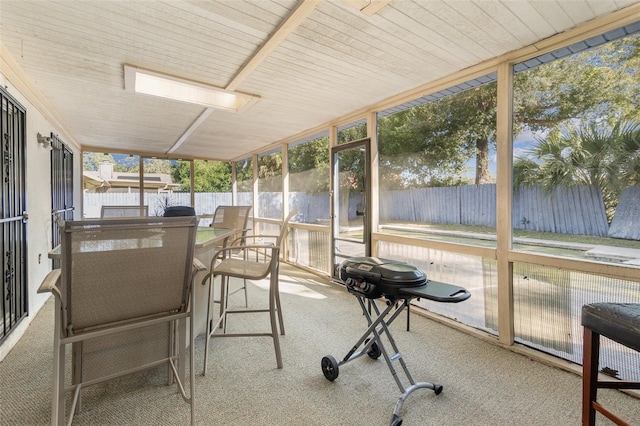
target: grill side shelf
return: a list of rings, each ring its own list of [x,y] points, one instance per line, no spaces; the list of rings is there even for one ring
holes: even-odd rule
[[[462,287],[435,281],[428,281],[425,285],[418,287],[412,287],[402,288],[398,290],[398,294],[403,294],[444,303],[457,303],[466,300],[471,296],[470,292]]]

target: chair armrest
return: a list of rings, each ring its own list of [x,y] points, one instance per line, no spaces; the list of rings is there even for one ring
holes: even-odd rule
[[[200,261],[196,258],[194,256],[193,261],[193,265],[194,273],[206,270],[207,269],[205,265]]]
[[[55,269],[50,271],[44,279],[41,284],[36,293],[42,293],[49,292],[54,293],[57,297],[62,298],[62,296],[58,285],[61,279],[61,269]]]
[[[277,250],[281,249],[279,247],[273,244],[244,244],[246,245],[234,246],[228,246],[220,249],[215,252],[212,259],[212,265],[217,260],[226,258],[226,252],[230,252],[238,250],[249,250],[254,249],[258,250],[262,249]]]
[[[207,268],[201,261],[194,257],[193,259],[193,263],[192,278],[194,284],[195,284],[195,280],[197,272],[205,271],[208,269]],[[202,285],[205,285],[206,280],[208,279],[210,274],[206,274],[206,275],[202,282]]]
[[[220,260],[224,260],[227,256],[227,252],[231,252],[237,250],[249,250],[253,249],[258,250],[263,249],[268,250],[272,250],[272,256],[277,256],[274,252],[278,252],[280,249],[280,247],[273,244],[247,244],[249,245],[232,246],[228,246],[220,249],[215,252],[212,257],[211,264],[209,271],[206,275],[201,282],[201,285],[207,285],[208,281],[212,279],[216,276],[215,271],[215,266],[216,262]]]
[[[278,237],[279,239],[279,235],[247,235],[245,236],[236,238],[227,246],[234,246],[238,241],[245,240],[254,240],[254,241],[258,239],[272,239],[277,240]],[[238,249],[238,246],[235,246],[236,249]]]
[[[251,236],[251,234],[246,234],[247,232],[251,230],[251,228],[244,228],[246,229],[241,229],[235,230],[234,234],[236,235],[240,235],[241,236],[235,238],[228,244],[226,245],[233,245],[240,241],[244,240],[246,238]]]

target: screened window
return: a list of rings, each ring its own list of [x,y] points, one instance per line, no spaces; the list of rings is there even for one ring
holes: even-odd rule
[[[144,205],[148,206],[148,214],[151,216],[162,216],[167,207],[176,206],[192,206],[191,197],[191,161],[181,160],[175,160],[156,158],[143,158],[142,164],[143,168],[143,173],[142,177],[143,189]]]
[[[103,206],[140,206],[140,178],[139,174],[140,160],[139,156],[135,155],[101,153],[97,152],[83,152],[83,217],[88,218],[97,218],[101,217]]]
[[[329,191],[329,139],[326,133],[289,145],[288,150],[289,184],[289,206],[291,210],[297,210],[296,222],[318,225],[311,228],[296,229],[295,234],[296,243],[289,246],[296,249],[295,258],[298,263],[310,268],[325,272],[329,271],[330,204]]]
[[[594,48],[583,42],[517,66],[514,87],[513,227],[514,248],[528,251],[550,253],[581,259],[640,265],[640,231],[637,220],[640,215],[640,111],[640,80],[637,74],[640,61],[640,34],[636,32],[608,41],[606,34]]]
[[[514,87],[513,198],[513,246],[515,250],[588,261],[609,262],[632,268],[640,267],[640,233],[637,220],[640,215],[640,115],[640,81],[637,74],[640,61],[640,34],[623,28],[515,65]],[[516,341],[576,362],[582,361],[581,307],[585,304],[600,302],[638,303],[640,283],[577,271],[521,262],[513,262],[514,329]],[[621,380],[638,380],[639,355],[619,345],[605,341],[601,350],[601,362]],[[497,302],[486,303],[495,312]]]
[[[253,205],[253,161],[250,157],[246,159],[235,162],[237,195],[237,205]]]
[[[194,194],[196,215],[212,215],[219,205],[232,205],[231,178],[231,164],[226,162],[212,161],[194,160],[194,186],[193,190]],[[211,222],[211,218],[200,218],[199,226],[208,226]],[[186,166],[180,169],[180,179],[186,179]]]
[[[340,144],[349,142],[353,141],[367,137],[367,124],[366,119],[362,119],[357,121],[338,127],[337,132],[337,143]]]
[[[258,212],[259,217],[275,219],[282,219],[282,203],[283,197],[282,188],[282,156],[281,149],[280,148],[272,152],[261,155],[258,159],[258,197],[259,201]]]
[[[328,135],[316,137],[306,142],[290,145],[288,149],[289,184],[290,188],[289,198],[290,208],[298,211],[297,220],[304,223],[316,223],[327,224],[329,219],[329,144]]]
[[[378,113],[378,127],[380,207],[379,217],[380,230],[415,237],[490,246],[495,246],[496,204],[495,191],[496,111],[497,93],[494,73]]]

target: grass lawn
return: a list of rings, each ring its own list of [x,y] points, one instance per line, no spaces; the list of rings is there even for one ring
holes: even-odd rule
[[[590,245],[599,245],[616,247],[640,249],[640,241],[620,239],[616,238],[580,235],[563,234],[516,229],[513,232],[514,238],[522,238],[562,242],[576,243]],[[410,223],[388,223],[387,225],[410,228],[414,230],[420,230],[428,234],[432,233],[436,234],[446,232],[453,236],[460,238],[467,234],[466,239],[473,238],[473,234],[491,236],[495,236],[496,232],[494,228],[478,226],[437,224],[438,225]]]

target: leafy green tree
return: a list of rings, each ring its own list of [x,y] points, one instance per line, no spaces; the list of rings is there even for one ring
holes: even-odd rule
[[[473,150],[467,149],[463,143],[467,137],[469,116],[475,114],[476,108],[470,108],[465,100],[456,95],[442,100],[409,109],[383,118],[379,121],[380,177],[382,186],[387,189],[401,189],[415,187],[451,185],[460,183],[460,176],[464,170],[464,164],[473,154]],[[466,99],[481,98],[481,91],[469,92],[465,93]],[[491,92],[491,86],[481,88],[482,92]],[[495,129],[495,126],[486,125],[486,129]],[[462,117],[461,112],[464,112],[466,118]]]
[[[362,123],[357,125],[346,128],[339,131],[337,137],[337,143],[340,144],[357,140],[362,139],[367,137],[367,130],[366,123]]]
[[[309,142],[297,145],[288,149],[288,165],[291,178],[290,190],[298,192],[320,192],[329,190],[329,144],[328,137],[321,137]]]
[[[278,152],[260,157],[258,160],[258,178],[260,181],[260,191],[265,192],[282,192],[282,154],[279,150]]]
[[[489,171],[489,153],[496,140],[496,114],[497,98],[496,83],[490,83],[419,106],[380,121],[379,137],[381,157],[389,159],[387,163],[381,163],[381,172],[390,187],[407,187],[450,183],[448,176],[459,176],[464,169],[464,163],[475,156],[475,184],[491,183]],[[636,35],[539,66],[516,75],[514,79],[514,130],[516,134],[524,130],[546,131],[574,119],[587,120],[599,119],[611,123],[638,112],[640,103],[636,80],[639,67],[640,36]]]
[[[136,155],[129,155],[125,157],[118,160],[116,166],[116,171],[127,172],[137,172],[139,169],[139,163],[140,157]]]
[[[358,191],[365,191],[365,186],[364,178],[365,174],[365,168],[364,159],[360,151],[356,150],[350,150],[341,152],[338,166],[339,182],[340,188]],[[338,145],[366,138],[367,136],[367,130],[366,123],[362,123],[338,131],[337,140]]]
[[[231,192],[231,164],[229,163],[214,161],[204,161],[196,160],[194,163],[194,192]],[[190,183],[190,162],[186,161],[176,163],[172,170],[172,175],[174,182],[182,184],[183,188],[188,190]]]
[[[108,154],[93,152],[83,152],[83,169],[87,171],[98,171],[100,166],[103,162],[107,162],[111,163],[115,165],[116,163],[112,155]]]
[[[171,174],[172,170],[172,161],[164,159],[150,158],[146,158],[143,162],[144,173],[165,174]],[[135,166],[135,171],[137,171],[139,167]]]
[[[253,168],[251,159],[247,159],[245,160],[236,162],[236,180],[239,192],[253,192]]]

